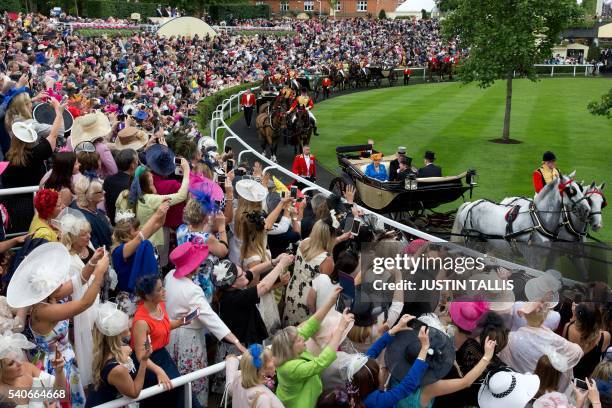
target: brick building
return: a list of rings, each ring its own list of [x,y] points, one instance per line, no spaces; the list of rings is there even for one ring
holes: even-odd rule
[[[292,15],[303,12],[315,15],[334,15],[334,11],[330,12],[332,2],[329,0],[251,0],[254,5],[269,4],[272,15]],[[340,18],[345,17],[366,17],[369,13],[376,18],[382,8],[387,13],[392,13],[404,0],[337,0],[335,10],[335,16]]]

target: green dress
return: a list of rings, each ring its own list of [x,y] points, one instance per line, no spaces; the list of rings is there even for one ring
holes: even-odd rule
[[[322,386],[320,375],[336,358],[336,352],[327,346],[320,352],[319,356],[315,356],[307,351],[303,352],[298,358],[287,361],[277,368],[277,378],[278,384],[276,394],[286,408],[314,408],[318,398],[322,392]],[[298,333],[306,340],[315,334],[320,329],[320,323],[312,316],[302,325],[298,329]]]

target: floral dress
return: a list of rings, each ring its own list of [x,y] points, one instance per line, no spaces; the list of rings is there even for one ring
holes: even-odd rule
[[[196,330],[184,327],[181,327],[171,331],[170,342],[166,348],[177,365],[178,369],[181,374],[187,374],[204,368],[208,366],[208,360],[205,333],[204,329]],[[208,376],[192,381],[192,392],[196,397],[201,407],[208,407],[209,383]]]
[[[36,353],[32,363],[51,375],[55,375],[55,371],[52,364],[55,348],[59,350],[65,360],[64,370],[65,376],[69,380],[70,398],[70,407],[77,408],[85,407],[85,394],[81,381],[74,351],[68,337],[69,325],[69,320],[64,320],[57,323],[51,332],[45,335],[41,335],[37,333],[30,327],[34,341],[37,346]]]
[[[209,254],[200,266],[197,273],[194,276],[193,281],[202,288],[206,299],[211,304],[213,299],[214,288],[211,277],[214,266],[219,262],[219,258],[209,252]],[[207,232],[197,232],[190,231],[187,225],[183,224],[177,228],[177,244],[181,245],[187,242],[191,242],[195,244],[206,244],[211,233]]]
[[[304,258],[300,248],[298,248],[296,255],[294,271],[288,284],[285,299],[285,306],[283,318],[283,326],[296,326],[305,321],[310,317],[310,312],[307,303],[307,297],[309,290],[312,286],[312,282],[315,277],[319,275],[319,268],[321,264],[328,257],[328,253],[324,251],[308,262]]]

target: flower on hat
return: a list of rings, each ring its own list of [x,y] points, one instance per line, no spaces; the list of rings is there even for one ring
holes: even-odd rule
[[[32,349],[37,346],[27,340],[26,336],[20,333],[15,333],[8,331],[0,336],[0,359],[6,359],[19,360],[23,359],[23,349]]]
[[[33,292],[40,294],[45,294],[49,295],[55,291],[62,283],[59,279],[46,275],[44,271],[34,271],[28,281],[29,285]]]

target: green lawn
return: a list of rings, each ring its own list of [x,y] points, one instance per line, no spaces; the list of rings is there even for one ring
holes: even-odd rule
[[[502,145],[488,141],[501,136],[504,115],[505,83],[500,82],[484,90],[476,86],[457,83],[427,84],[381,89],[347,95],[316,104],[313,112],[317,115],[320,137],[312,137],[312,150],[322,164],[334,172],[338,171],[335,146],[365,143],[370,136],[375,140],[375,149],[392,154],[399,145],[405,146],[416,165],[421,166],[424,150],[434,150],[445,175],[459,174],[469,168],[476,168],[479,174],[479,184],[474,196],[498,200],[510,196],[533,194],[531,174],[540,163],[543,150],[551,150],[556,153],[559,167],[567,173],[577,169],[577,180],[612,183],[612,120],[593,116],[586,109],[587,102],[598,98],[612,86],[612,80],[599,78],[552,78],[533,83],[527,80],[514,81],[511,129],[511,137],[520,140],[522,144]],[[604,230],[594,235],[612,243],[612,209],[608,208],[604,212]],[[457,208],[457,202],[443,208]]]

